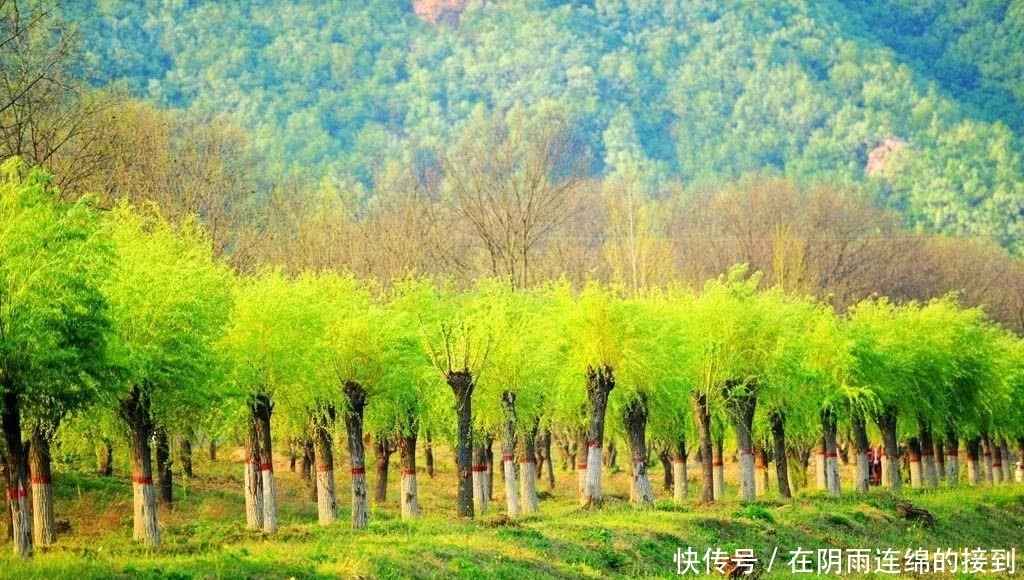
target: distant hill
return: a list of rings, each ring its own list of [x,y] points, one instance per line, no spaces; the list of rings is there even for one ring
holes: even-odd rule
[[[793,178],[864,184],[921,227],[954,234],[991,237],[1019,252],[1024,248],[1024,82],[1024,0],[969,3],[911,0],[781,0],[753,3],[730,0],[471,0],[460,13],[462,2],[436,2],[414,13],[412,0],[346,0],[342,2],[217,0],[144,1],[80,0],[66,5],[67,18],[81,21],[95,84],[122,81],[137,95],[166,106],[232,114],[249,128],[271,174],[300,169],[318,176],[328,172],[367,181],[382,159],[408,159],[440,151],[475,113],[519,107],[569,118],[595,161],[593,173],[637,172],[654,195],[663,182],[716,183],[753,171],[775,172]],[[865,170],[871,152],[893,142],[902,143],[869,176]]]

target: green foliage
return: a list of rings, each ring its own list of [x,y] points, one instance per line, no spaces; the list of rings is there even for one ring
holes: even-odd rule
[[[110,304],[112,327],[108,362],[114,370],[120,395],[136,387],[147,390],[156,415],[186,420],[194,410],[205,408],[217,399],[221,365],[214,348],[230,312],[232,302],[230,270],[214,257],[210,242],[195,221],[188,221],[176,230],[151,207],[135,208],[121,203],[107,214],[106,226],[115,247],[116,257],[112,275],[105,282],[104,291]]]
[[[40,169],[29,169],[16,157],[0,165],[0,388],[21,398],[24,410],[58,422],[63,414],[95,401],[105,387],[107,332],[109,327],[108,302],[101,290],[110,273],[111,254],[109,241],[102,229],[99,215],[85,199],[73,204],[61,203],[48,174]]]

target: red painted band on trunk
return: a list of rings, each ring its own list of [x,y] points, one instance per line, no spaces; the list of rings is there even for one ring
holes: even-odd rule
[[[316,467],[316,471],[322,473],[329,472],[333,471],[333,465],[318,464]]]
[[[823,451],[819,451],[821,450],[817,451],[816,450],[816,455],[821,456],[822,456],[826,453]]]
[[[753,455],[752,451],[753,450],[749,449],[742,448],[738,450],[739,455]]]
[[[685,460],[681,459],[673,459],[670,461],[674,464],[684,464],[686,463]]]
[[[946,451],[946,456],[949,457],[958,457],[958,451],[956,450],[952,450],[950,451]]]
[[[401,471],[402,476],[407,475],[416,475],[416,470],[414,469],[403,468]]]
[[[474,465],[476,466],[472,466],[472,472],[476,473],[480,473],[488,471],[485,465]]]
[[[1002,463],[1000,462],[993,462],[992,467],[995,468],[1000,468],[1002,467]]]
[[[40,476],[32,476],[29,481],[33,484],[48,485],[52,483],[50,477]]]
[[[588,443],[588,447],[591,448],[598,448],[598,449],[602,447],[601,443],[597,441],[589,441]]]
[[[514,461],[514,455],[507,454],[502,456],[502,460],[505,461]]]
[[[826,458],[836,458],[838,457],[838,453],[836,452],[826,452],[825,455]]]
[[[536,459],[532,458],[523,458],[518,462],[521,464],[525,464],[529,463],[532,464],[536,464]]]
[[[8,495],[9,499],[18,499],[27,498],[28,494],[26,490],[22,489],[8,489]]]
[[[364,475],[365,473],[365,468],[363,467],[356,467],[351,469],[351,474],[354,475]]]
[[[967,456],[968,461],[977,461],[978,459],[979,458],[975,455],[971,453],[968,453]]]
[[[152,476],[146,476],[134,475],[132,479],[133,483],[137,484],[146,485],[152,485],[154,481]]]
[[[713,461],[712,463],[713,467],[720,467],[724,466],[723,462],[719,461]]]
[[[260,471],[273,471],[273,467],[272,463],[261,463],[260,466]]]
[[[584,464],[577,464],[577,470],[586,470],[588,466],[586,463],[582,463]]]
[[[983,456],[985,457],[989,457],[991,456],[991,452],[985,451],[987,452],[983,452]]]
[[[934,452],[930,451],[922,451],[921,456],[924,457],[932,457],[934,456]]]

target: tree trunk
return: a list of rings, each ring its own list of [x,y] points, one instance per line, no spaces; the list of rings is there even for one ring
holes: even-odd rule
[[[990,446],[992,461],[992,470],[991,468],[992,477],[990,483],[995,484],[1001,484],[1004,479],[1004,474],[1002,468],[1002,452],[996,437],[990,439],[989,447]]]
[[[215,439],[211,437],[209,444],[208,450],[209,458],[211,463],[217,461],[217,444]]]
[[[31,498],[33,521],[33,543],[40,546],[49,546],[55,543],[56,537],[54,522],[50,443],[54,429],[46,428],[38,420],[32,430],[29,448],[29,462],[31,481]]]
[[[685,438],[680,436],[676,441],[672,448],[673,492],[675,504],[681,504],[688,502],[689,492],[687,465],[688,453]]]
[[[290,472],[295,473],[299,457],[296,439],[292,437],[287,437],[285,443],[288,449],[289,469]]]
[[[870,449],[870,444],[868,439],[866,422],[862,410],[855,408],[852,414],[852,424],[855,448],[856,452],[856,465],[855,486],[858,493],[868,493],[870,485],[870,466],[868,458],[868,453]]]
[[[158,500],[162,505],[171,506],[173,502],[173,482],[172,463],[170,451],[170,441],[166,430],[163,426],[155,428],[155,448],[157,472],[158,494]]]
[[[550,429],[545,429],[542,438],[542,448],[544,452],[544,460],[547,464],[547,468],[546,472],[547,476],[548,489],[553,490],[555,486],[555,482],[552,455],[552,434]]]
[[[617,453],[618,449],[615,443],[615,439],[610,437],[607,447],[607,452],[604,456],[605,466],[611,470],[615,470],[617,466]]]
[[[152,474],[152,456],[150,444],[155,433],[150,413],[150,402],[148,396],[138,387],[134,387],[128,397],[121,401],[121,413],[129,428],[132,453],[133,475],[134,517],[133,538],[152,548],[160,548],[160,534],[157,521],[157,506]]]
[[[315,472],[316,456],[314,443],[312,437],[303,437],[300,442],[301,454],[301,459],[299,463],[299,474],[300,478],[309,489],[309,499],[314,502],[318,502],[317,482]]]
[[[521,438],[522,452],[520,463],[520,505],[523,514],[535,513],[539,511],[536,483],[537,478],[536,473],[536,442],[539,423],[539,418],[533,421],[527,433]]]
[[[959,485],[959,474],[960,470],[959,459],[959,441],[957,433],[953,428],[949,428],[946,437],[946,477],[949,485],[954,486]]]
[[[511,518],[519,517],[520,511],[515,467],[516,429],[516,392],[506,391],[501,394],[502,422],[502,456],[507,514]]]
[[[983,433],[981,439],[982,452],[984,463],[984,481],[990,485],[994,483],[994,478],[992,470],[993,466],[993,461],[991,443],[988,435]]]
[[[429,429],[426,432],[425,458],[428,477],[432,479],[435,474],[435,467],[431,433]]]
[[[970,485],[977,486],[981,484],[981,477],[979,461],[979,456],[981,445],[981,440],[978,436],[968,440],[966,445],[967,449],[968,476]]]
[[[933,433],[933,456],[935,465],[936,481],[936,487],[938,482],[946,479],[945,448],[943,440],[941,436],[937,437],[936,438]]]
[[[246,453],[244,469],[244,490],[246,517],[246,524],[248,529],[259,530],[263,529],[263,486],[259,467],[260,461],[259,438],[256,420],[250,409],[246,441]]]
[[[938,475],[936,469],[934,450],[934,441],[931,426],[925,419],[918,417],[919,425],[921,450],[922,484],[927,487],[934,488],[938,487]]]
[[[188,435],[182,435],[179,444],[179,454],[182,465],[182,472],[183,476],[190,479],[194,477],[193,463],[192,458],[192,445]]]
[[[11,518],[14,553],[26,558],[32,556],[32,531],[28,500],[29,478],[26,451],[22,436],[20,409],[20,402],[11,385],[5,385],[4,406],[0,412],[6,452],[6,466],[9,479],[8,486],[9,511]]]
[[[773,444],[773,450],[776,466],[776,473],[780,495],[783,499],[792,497],[788,473],[788,463],[785,439],[785,416],[781,411],[773,410],[769,415],[769,420],[772,434]]]
[[[587,391],[590,410],[590,418],[588,436],[587,480],[584,497],[587,504],[600,504],[603,498],[602,489],[602,447],[604,438],[605,418],[609,393],[616,386],[612,368],[606,365],[597,367],[587,367]]]
[[[1006,438],[1000,435],[999,440],[999,445],[1001,450],[1002,464],[1003,480],[1009,483],[1013,482],[1012,457],[1009,448],[1008,442]]]
[[[883,485],[897,493],[900,489],[902,484],[900,473],[899,448],[897,438],[897,411],[890,407],[886,407],[876,417],[876,422],[882,434],[885,456],[883,464]]]
[[[452,390],[456,401],[455,407],[457,418],[457,434],[455,454],[457,469],[457,505],[459,517],[474,518],[473,501],[472,442],[472,395],[475,385],[472,375],[467,369],[463,371],[451,371],[447,373],[446,381]]]
[[[742,501],[754,501],[756,497],[756,478],[753,451],[753,438],[752,434],[753,422],[756,406],[755,385],[733,380],[727,380],[723,392],[730,421],[737,436],[739,463],[739,496]]]
[[[334,469],[333,440],[332,432],[336,416],[334,406],[329,405],[325,408],[314,411],[312,415],[310,438],[300,441],[303,459],[302,463],[307,478],[311,476],[306,458],[306,440],[311,441],[313,449],[313,462],[315,466],[315,483],[318,519],[319,524],[324,526],[333,524],[337,519],[337,501]]]
[[[631,455],[632,475],[630,490],[630,499],[633,504],[642,508],[654,507],[654,496],[647,473],[647,462],[646,427],[648,412],[646,404],[646,398],[642,395],[638,395],[627,404],[624,417],[624,426],[626,430]]]
[[[579,457],[576,464],[578,488],[580,504],[587,505],[587,477],[588,471],[587,464],[588,454],[587,437],[585,428],[581,428],[578,434],[578,440],[577,445]]]
[[[486,514],[488,503],[488,498],[486,490],[487,485],[486,480],[487,476],[486,469],[486,448],[481,441],[482,437],[474,437],[478,441],[473,445],[472,454],[472,467],[473,489],[474,502],[476,513],[482,515]]]
[[[420,509],[418,501],[418,493],[416,463],[416,450],[418,431],[418,421],[414,413],[410,412],[406,427],[406,431],[398,435],[398,445],[400,457],[401,480],[400,485],[400,505],[402,519],[409,519],[419,517]]]
[[[261,393],[253,396],[250,402],[252,414],[255,419],[257,439],[259,445],[260,477],[263,489],[263,530],[267,533],[275,533],[277,529],[277,517],[275,480],[273,468],[273,457],[271,431],[271,425],[273,405],[269,395]]]
[[[714,471],[714,496],[716,501],[724,499],[725,490],[724,473],[724,433],[715,435],[713,442],[712,456],[712,463]]]
[[[486,490],[485,492],[488,502],[493,500],[494,461],[493,445],[494,437],[489,434],[485,438],[485,456],[486,480],[485,478]]]
[[[113,449],[111,441],[103,438],[97,451],[97,457],[98,461],[97,470],[100,475],[109,477],[113,475]]]
[[[1024,482],[1024,437],[1017,438],[1018,450],[1018,460],[1016,470],[1016,478],[1018,483]]]
[[[699,500],[701,504],[711,504],[714,500],[714,468],[712,458],[712,447],[711,420],[706,394],[694,392],[692,396],[692,402],[697,421],[699,441],[699,450],[702,466],[702,486]]]
[[[839,496],[841,492],[837,454],[837,420],[834,411],[830,408],[824,408],[820,414],[823,431],[822,448],[824,459],[824,467],[826,482],[826,488],[830,496]]]
[[[674,486],[674,471],[673,471],[671,455],[667,449],[663,449],[657,454],[663,471],[663,492],[670,493]]]
[[[756,496],[761,497],[765,497],[769,488],[769,477],[768,466],[769,460],[766,448],[762,445],[755,445],[753,450],[754,454],[756,491]]]
[[[919,488],[923,487],[923,471],[921,461],[921,447],[918,437],[910,437],[907,442],[910,471],[911,488]]]
[[[379,434],[375,438],[375,443],[374,447],[376,460],[375,464],[376,472],[376,482],[374,502],[378,504],[382,504],[386,503],[389,473],[390,458],[396,449],[389,436]]]
[[[347,407],[345,413],[345,421],[351,465],[352,508],[351,515],[353,528],[360,529],[367,527],[369,516],[368,493],[366,480],[365,465],[365,454],[363,438],[363,416],[366,400],[366,393],[362,386],[354,381],[347,381],[344,386],[344,392],[347,402]]]
[[[7,456],[5,450],[6,446],[3,446],[4,451],[0,451],[0,483],[3,489],[11,489],[7,460]],[[14,537],[13,528],[13,513],[12,502],[8,501],[6,513],[8,518],[5,518],[7,535],[6,538],[13,541]]]

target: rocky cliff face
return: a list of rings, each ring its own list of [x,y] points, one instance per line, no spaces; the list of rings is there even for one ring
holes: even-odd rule
[[[424,21],[432,23],[442,23],[457,24],[462,11],[466,8],[469,0],[413,0],[413,9],[415,14]]]

